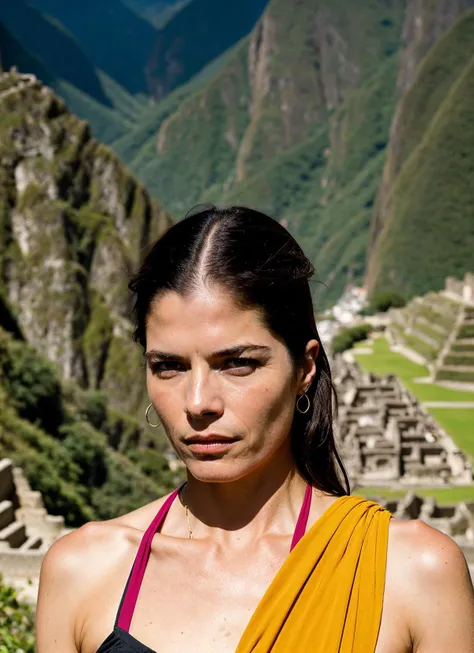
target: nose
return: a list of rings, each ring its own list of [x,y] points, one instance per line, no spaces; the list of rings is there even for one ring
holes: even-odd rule
[[[219,416],[223,414],[224,406],[223,398],[220,390],[219,383],[212,371],[201,368],[189,371],[189,381],[186,389],[184,410],[190,418],[197,419],[205,417]]]

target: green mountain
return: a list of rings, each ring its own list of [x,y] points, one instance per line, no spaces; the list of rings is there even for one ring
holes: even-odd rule
[[[300,2],[290,5],[282,0],[271,0],[253,31],[225,54],[225,61],[203,85],[186,94],[179,105],[156,123],[156,133],[133,150],[118,149],[144,184],[178,217],[191,206],[202,201],[241,201],[269,211],[277,218],[285,219],[317,264],[319,277],[332,284],[330,297],[338,297],[349,277],[361,281],[365,266],[367,234],[396,96],[396,59],[405,7],[404,1],[368,3],[364,0],[353,2]],[[157,115],[163,106],[160,101],[156,108]]]
[[[120,0],[67,0],[28,0],[28,4],[35,7],[43,14],[62,24],[74,38],[78,45],[95,67],[103,71],[132,94],[146,93],[145,69],[146,61],[157,34],[153,26],[147,21],[143,19]],[[72,63],[65,60],[64,65],[68,66]],[[16,0],[6,0],[15,4]]]
[[[25,50],[41,61],[47,70],[56,78],[63,79],[106,106],[112,106],[103,90],[94,65],[81,49],[74,38],[56,22],[20,0],[3,0],[0,6],[0,20],[16,40],[20,42]]]
[[[74,380],[82,386],[106,392],[112,406],[132,412],[142,408],[144,397],[139,351],[130,341],[130,299],[127,288],[127,274],[138,262],[143,247],[170,224],[168,216],[123,166],[113,152],[92,138],[88,124],[75,117],[52,91],[27,76],[4,74],[0,81],[0,287],[11,305],[26,340],[57,365],[62,378]]]
[[[373,292],[383,289],[396,289],[409,296],[443,288],[445,276],[461,277],[473,268],[474,234],[474,191],[472,183],[474,155],[474,61],[472,47],[474,40],[474,11],[469,11],[432,47],[418,69],[412,84],[400,100],[392,128],[391,140],[384,172],[384,182],[380,191],[374,216],[368,266],[369,289]]]
[[[62,24],[21,1],[6,0],[0,7],[0,57],[4,69],[9,70],[11,66],[16,66],[20,72],[35,74],[42,82],[52,87],[65,100],[72,111],[89,122],[95,136],[106,143],[111,143],[133,129],[147,109],[145,100],[133,96],[91,61],[82,50],[75,39]]]
[[[200,202],[243,202],[267,211],[288,225],[314,262],[321,285],[317,293],[321,308],[337,299],[348,283],[367,283],[371,291],[395,288],[409,295],[439,288],[447,274],[461,275],[470,264],[469,192],[466,188],[469,162],[469,115],[459,112],[469,99],[468,69],[472,36],[468,10],[474,0],[434,3],[430,0],[311,0],[289,4],[281,0],[270,0],[258,20],[259,2],[238,5],[241,22],[230,20],[237,5],[219,5],[216,0],[194,0],[177,14],[156,37],[148,71],[159,101],[147,105],[119,84],[83,47],[86,31],[73,35],[65,25],[78,11],[76,1],[70,5],[54,0],[35,0],[35,6],[51,12],[47,15],[30,6],[38,33],[29,40],[19,27],[22,3],[7,0],[0,11],[9,14],[8,30],[17,42],[10,61],[23,57],[25,70],[41,66],[46,79],[77,113],[90,119],[93,132],[109,143],[153,195],[178,218]],[[87,2],[85,15],[102,19],[103,37],[111,0],[103,0],[91,8]],[[79,62],[72,76],[65,61],[55,64],[52,51],[66,51],[71,41],[71,61]],[[452,174],[442,174],[438,164],[453,157]],[[456,87],[463,96],[455,107],[449,104]],[[436,194],[426,190],[436,168]],[[114,23],[113,41],[124,14],[121,9]],[[151,6],[150,0],[127,0],[143,8]],[[464,26],[448,31],[460,16]],[[244,22],[256,25],[245,37]],[[425,254],[419,255],[419,242],[423,242]],[[443,242],[445,255],[441,256],[438,243]],[[47,44],[39,32],[50,36]]]
[[[457,159],[462,151],[449,130],[464,129],[468,148],[468,127],[458,110],[446,112],[445,136],[439,132],[440,103],[450,101],[449,90],[468,65],[473,39],[466,13],[474,0],[435,4],[428,0],[334,2],[301,0],[290,5],[282,0],[271,0],[250,35],[244,38],[213,63],[218,66],[197,85],[196,77],[150,109],[147,120],[113,145],[155,197],[178,217],[198,202],[245,203],[267,211],[288,226],[314,261],[321,287],[315,290],[321,308],[338,299],[348,283],[364,284],[368,261],[370,290],[394,288],[410,294],[439,288],[448,274],[461,275],[470,264],[469,190],[461,191],[468,178],[454,165],[456,184],[449,174],[436,187],[465,200],[463,205],[453,210],[441,231],[434,220],[424,257],[418,258],[419,242],[425,242],[428,217],[423,217],[428,206],[420,180],[425,160],[428,168],[443,160],[434,148],[439,138],[451,152],[442,155]],[[461,15],[465,17],[465,37],[442,37]],[[414,169],[399,177],[405,164],[420,146]],[[448,258],[440,255],[434,241],[442,233],[439,243],[448,241]],[[437,212],[448,210],[446,202],[438,197]],[[466,78],[460,91],[470,97]],[[188,38],[183,28],[181,39]],[[466,171],[471,158],[466,156]]]
[[[160,99],[167,95],[170,91],[188,81],[208,64],[227,50],[239,40],[251,31],[269,0],[229,0],[225,3],[220,0],[193,0],[174,16],[158,34],[147,62],[147,77],[149,91],[154,98]]]
[[[41,491],[49,513],[63,515],[72,527],[93,519],[109,519],[157,498],[177,482],[162,453],[166,446],[162,431],[145,431],[143,413],[147,402],[142,351],[132,340],[131,301],[127,286],[129,272],[136,268],[144,248],[170,225],[170,219],[121,163],[114,153],[91,136],[88,124],[70,113],[61,99],[31,76],[5,72],[0,75],[0,457],[12,458],[24,470],[33,489]]]

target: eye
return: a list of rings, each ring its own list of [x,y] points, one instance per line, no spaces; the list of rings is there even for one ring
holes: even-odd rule
[[[255,370],[261,363],[257,360],[252,358],[236,357],[226,359],[224,366],[231,370],[237,375],[244,375],[249,373]]]
[[[156,361],[150,363],[150,369],[152,373],[157,375],[162,378],[168,378],[172,376],[177,372],[181,371],[182,366],[183,365],[176,361]]]

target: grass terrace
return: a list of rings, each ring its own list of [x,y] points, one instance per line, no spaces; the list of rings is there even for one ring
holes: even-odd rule
[[[463,501],[474,501],[474,486],[465,486],[428,489],[430,488],[405,488],[397,490],[393,490],[383,487],[370,487],[357,487],[353,489],[352,494],[356,496],[362,496],[368,498],[382,497],[388,499],[403,498],[410,490],[416,494],[423,497],[433,497],[440,504],[448,504]]]
[[[414,363],[398,353],[391,351],[386,338],[377,338],[373,344],[373,354],[358,354],[357,349],[353,349],[354,356],[362,369],[381,375],[392,373],[400,377],[406,388],[415,395],[420,402],[432,402],[436,401],[451,402],[474,402],[474,392],[456,390],[432,384],[424,384],[416,383],[415,379],[428,376],[428,371],[426,367]],[[444,429],[450,434],[456,444],[474,461],[474,408],[428,408],[427,409]],[[436,497],[441,502],[447,503],[463,499],[468,500],[474,500],[474,487],[463,488],[457,487],[451,489],[421,490],[417,493]],[[393,493],[386,488],[379,488],[376,493],[374,488],[364,488],[359,490],[365,496],[370,492],[379,494],[384,497],[401,496],[407,493],[405,489]],[[361,348],[365,343],[358,343]]]
[[[427,367],[414,363],[398,353],[391,351],[389,344],[385,338],[377,338],[373,344],[373,354],[358,354],[356,348],[353,353],[361,368],[379,375],[394,374],[399,376],[407,389],[415,395],[420,402],[433,401],[474,401],[474,392],[466,391],[459,391],[432,384],[424,384],[416,383],[415,379],[430,376]],[[360,342],[359,347],[367,347],[367,342]]]

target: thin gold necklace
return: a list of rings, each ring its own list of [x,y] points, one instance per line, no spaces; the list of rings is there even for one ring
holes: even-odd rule
[[[185,513],[188,524],[188,539],[193,539],[193,532],[191,528],[189,516],[189,511],[188,507],[187,502],[185,502],[183,497],[183,502],[185,510]],[[185,488],[185,492],[187,491],[188,485],[186,484]]]

